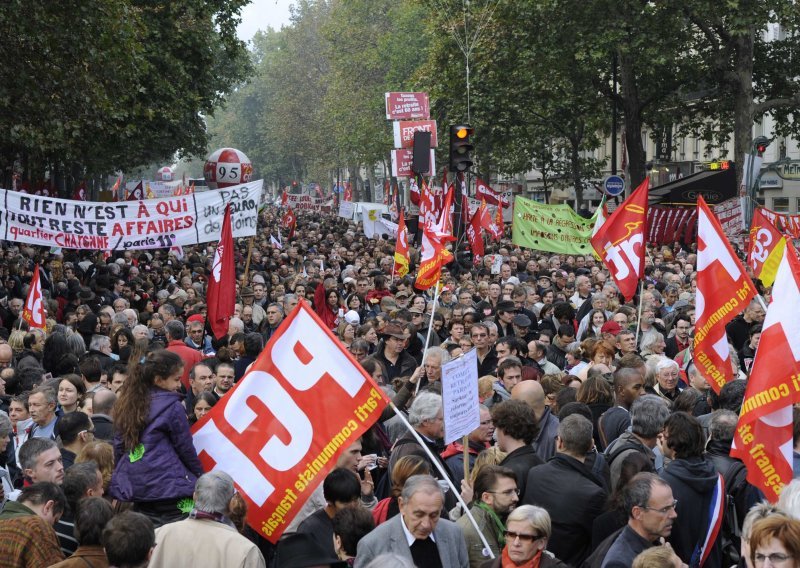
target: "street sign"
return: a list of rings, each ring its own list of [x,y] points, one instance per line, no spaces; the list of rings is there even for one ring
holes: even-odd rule
[[[611,175],[606,178],[603,185],[605,193],[610,196],[614,197],[620,195],[624,192],[625,186],[625,182],[623,178],[615,175]]]

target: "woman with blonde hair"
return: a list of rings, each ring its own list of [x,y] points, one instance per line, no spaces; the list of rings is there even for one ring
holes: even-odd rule
[[[549,539],[552,533],[552,525],[549,513],[543,508],[531,505],[522,505],[512,510],[507,519],[505,533],[505,545],[499,557],[481,564],[481,568],[567,568],[565,564],[546,550]]]
[[[399,514],[399,509],[398,498],[401,494],[407,480],[414,475],[427,475],[431,474],[429,463],[426,459],[420,456],[412,454],[400,457],[395,464],[391,472],[391,489],[390,496],[378,502],[372,512],[376,526]]]
[[[100,440],[95,440],[86,444],[77,455],[74,463],[80,463],[90,461],[97,463],[103,479],[104,490],[107,494],[109,488],[114,467],[114,457],[112,445],[107,442]]]

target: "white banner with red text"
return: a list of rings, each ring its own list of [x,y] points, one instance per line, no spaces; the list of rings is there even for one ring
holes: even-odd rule
[[[113,202],[87,202],[32,195],[0,189],[0,202],[3,210],[0,214],[0,238],[15,242],[52,247],[109,250],[149,249],[191,245],[219,240],[225,206],[230,202],[232,210],[232,230],[235,238],[255,235],[263,182],[258,180],[228,188],[168,198]]]
[[[230,474],[248,505],[248,522],[255,531],[275,543],[315,489],[335,466],[339,456],[375,423],[388,402],[383,392],[302,299],[297,307],[283,322],[245,376],[192,428],[194,445],[206,471],[218,468]]]

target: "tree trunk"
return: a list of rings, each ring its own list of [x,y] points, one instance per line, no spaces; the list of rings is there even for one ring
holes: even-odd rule
[[[646,178],[646,154],[642,138],[641,103],[636,82],[636,77],[632,59],[627,55],[619,54],[620,70],[620,81],[622,105],[626,138],[626,145],[628,150],[630,179],[629,192],[637,187]]]
[[[583,207],[583,187],[580,163],[579,143],[575,140],[570,140],[571,144],[571,149],[570,158],[573,182],[575,193],[575,210],[580,211]]]
[[[738,36],[734,39],[736,46],[735,53],[734,72],[735,80],[731,86],[734,94],[734,159],[737,166],[737,188],[741,187],[742,181],[747,174],[744,167],[745,163],[744,156],[752,151],[752,128],[754,119],[753,86],[753,34]],[[753,180],[758,172],[753,172]]]

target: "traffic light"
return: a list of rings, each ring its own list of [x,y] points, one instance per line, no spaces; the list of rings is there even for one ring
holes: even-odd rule
[[[449,168],[450,172],[464,172],[470,169],[473,163],[471,154],[474,148],[470,139],[475,130],[469,125],[452,125],[450,129]]]
[[[758,136],[753,142],[753,146],[759,157],[763,155],[772,140],[764,136]]]

